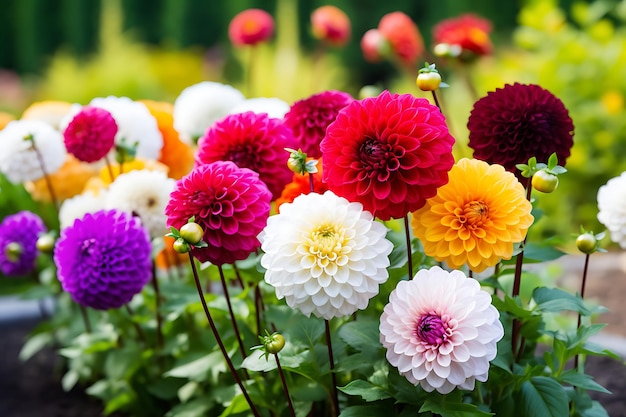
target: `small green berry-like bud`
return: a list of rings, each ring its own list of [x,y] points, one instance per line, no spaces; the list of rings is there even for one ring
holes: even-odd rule
[[[590,254],[596,251],[598,246],[598,242],[595,236],[591,233],[586,232],[578,236],[576,240],[576,246],[581,252],[586,254]]]
[[[266,352],[272,354],[276,354],[280,352],[283,348],[285,344],[285,339],[281,334],[277,333],[273,333],[273,334],[267,337],[264,341],[265,348]]]
[[[180,232],[180,237],[190,244],[194,245],[201,241],[204,236],[204,232],[201,226],[194,222],[190,222],[183,225],[180,229],[179,234]]]
[[[559,181],[557,176],[549,172],[544,169],[538,171],[533,175],[532,180],[531,179],[533,188],[540,192],[547,193],[551,193],[557,188]]]
[[[40,235],[36,242],[36,247],[39,251],[44,253],[48,253],[52,252],[53,249],[55,244],[55,240],[54,236],[48,233],[47,233]]]
[[[24,251],[24,249],[20,243],[16,242],[11,242],[5,246],[5,254],[7,258],[10,262],[17,262]]]
[[[187,253],[191,250],[191,246],[189,244],[183,237],[176,239],[176,240],[173,245],[173,249],[178,253]]]
[[[441,82],[441,77],[439,73],[435,72],[427,72],[423,73],[419,73],[416,79],[416,84],[420,90],[425,91],[434,91],[440,86]]]

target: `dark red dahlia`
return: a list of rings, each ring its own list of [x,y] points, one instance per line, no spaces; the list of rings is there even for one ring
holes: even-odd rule
[[[296,102],[292,105],[290,110],[284,117],[284,121],[285,125],[292,129],[298,142],[297,146],[310,157],[315,158],[321,158],[320,143],[325,135],[328,125],[334,121],[339,111],[354,100],[352,96],[347,93],[339,91],[326,91]]]
[[[204,241],[208,244],[208,248],[194,248],[191,253],[202,262],[210,261],[214,264],[219,265],[245,259],[261,245],[257,236],[265,226],[270,212],[271,195],[267,187],[259,178],[257,173],[249,169],[239,167],[230,161],[219,161],[195,167],[190,173],[177,182],[175,188],[165,209],[168,227],[172,226],[179,229],[193,216],[195,220],[204,230]]]
[[[291,130],[279,119],[271,118],[265,113],[244,112],[230,115],[212,125],[199,140],[196,158],[196,165],[206,164],[217,161],[233,161],[240,167],[250,169],[258,173],[261,180],[266,183],[274,199],[279,197],[285,185],[291,182],[293,173],[287,165],[289,154],[284,148],[297,148],[297,142]]]
[[[556,152],[560,165],[564,166],[573,144],[574,125],[562,101],[548,91],[537,85],[514,83],[489,93],[475,103],[468,120],[469,138],[469,145],[474,151],[474,158],[501,165],[520,176],[515,164],[526,163],[532,156],[536,157],[538,162],[546,162],[551,154]]]
[[[377,97],[355,101],[340,111],[335,121],[329,126],[321,147],[323,155],[323,177],[330,190],[350,200],[362,203],[364,208],[383,220],[399,218],[422,207],[427,199],[435,195],[438,187],[446,183],[448,179],[448,173],[454,162],[452,151],[454,139],[449,133],[444,117],[436,106],[431,105],[426,99],[417,98],[409,94],[393,94],[385,91]]]

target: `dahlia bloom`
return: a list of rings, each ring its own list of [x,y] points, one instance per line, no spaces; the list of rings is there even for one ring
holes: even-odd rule
[[[313,193],[297,197],[292,203],[282,205],[280,214],[271,216],[259,237],[264,254],[261,259],[261,265],[266,268],[265,281],[274,287],[278,298],[284,298],[289,306],[298,309],[308,317],[312,313],[327,320],[348,315],[366,308],[370,299],[378,293],[380,285],[388,279],[389,256],[394,245],[385,238],[387,231],[383,224],[375,221],[371,213],[365,211],[360,203],[353,203],[328,191],[323,194]]]
[[[306,174],[294,173],[292,182],[286,185],[281,193],[280,197],[275,200],[275,206],[277,211],[280,212],[280,208],[283,204],[292,202],[297,197],[303,194],[307,194],[311,193],[311,174],[307,173]],[[326,183],[322,181],[323,171],[320,161],[319,160],[316,166],[318,172],[313,174],[313,188],[315,193],[322,194],[329,189]],[[311,160],[312,158],[307,159]]]
[[[389,46],[388,42],[380,31],[379,29],[368,29],[361,38],[360,44],[361,50],[365,59],[367,62],[376,63],[382,61],[385,56],[389,53]]]
[[[143,225],[148,231],[152,238],[164,236],[167,232],[166,219],[164,210],[169,200],[169,196],[175,185],[175,180],[168,178],[165,172],[149,170],[134,170],[117,177],[109,187],[106,197],[105,208],[123,211],[139,216]]]
[[[323,178],[329,189],[351,201],[361,202],[365,209],[381,219],[400,218],[424,205],[426,199],[435,195],[439,187],[447,182],[447,173],[454,163],[452,152],[454,139],[449,133],[444,117],[436,106],[431,105],[426,99],[417,98],[409,94],[391,94],[386,91],[376,97],[355,101],[340,111],[335,121],[329,125],[326,135],[321,144],[323,156]]]
[[[264,10],[253,8],[242,11],[234,16],[229,24],[228,31],[229,40],[236,46],[253,45],[269,40],[274,32],[274,20],[272,16]]]
[[[330,45],[339,47],[347,44],[350,39],[351,33],[351,23],[349,17],[342,10],[335,6],[330,5],[327,5],[316,8],[311,15],[311,24],[313,36],[317,39],[324,41]]]
[[[245,100],[243,94],[232,86],[216,82],[204,81],[185,88],[175,100],[173,113],[174,123],[174,128],[179,132],[181,140],[190,144],[195,142],[213,123],[229,114],[231,109]]]
[[[3,275],[10,276],[24,275],[32,271],[35,267],[35,263],[37,255],[37,250],[36,243],[40,234],[46,232],[46,227],[39,216],[29,211],[22,211],[5,217],[0,224],[0,271]]]
[[[158,161],[168,167],[168,176],[175,179],[179,179],[190,172],[194,164],[194,149],[186,143],[181,140],[179,134],[174,128],[173,109],[173,105],[167,102],[160,102],[148,100],[139,101],[144,104],[157,122],[157,126],[163,137],[163,147]]]
[[[245,168],[241,168],[231,161],[217,161],[197,166],[189,174],[177,182],[165,210],[167,226],[179,229],[193,216],[205,232],[203,240],[208,244],[208,248],[193,248],[192,253],[198,260],[219,265],[245,259],[261,245],[257,237],[265,225],[270,211],[271,194],[256,172]]]
[[[535,218],[531,215],[532,205],[527,199],[524,188],[514,175],[499,165],[490,165],[483,161],[472,159],[462,159],[450,170],[448,183],[439,188],[436,195],[428,199],[422,208],[413,213],[411,224],[415,235],[423,244],[425,253],[439,261],[445,261],[450,267],[455,269],[467,264],[472,271],[479,272],[497,264],[502,259],[511,259],[514,248],[514,244],[523,241],[530,226]]]
[[[491,296],[481,289],[478,282],[457,270],[449,272],[436,266],[426,270],[420,270],[411,281],[400,281],[391,294],[380,320],[380,341],[387,350],[386,357],[390,364],[398,368],[399,372],[415,385],[419,385],[427,392],[436,390],[443,395],[457,388],[473,391],[476,380],[484,382],[488,379],[489,362],[497,356],[496,344],[503,336],[503,327],[499,320],[499,312],[491,303]]]
[[[46,122],[35,120],[17,120],[9,123],[0,133],[0,171],[13,183],[19,183],[36,180],[43,177],[47,174],[54,174],[64,163],[67,155],[61,134]],[[45,174],[41,165],[45,168]]]
[[[536,157],[538,162],[546,162],[551,154],[556,152],[560,166],[564,166],[573,144],[574,125],[567,110],[561,101],[551,93],[537,85],[531,84],[527,85],[516,83],[490,92],[475,103],[468,120],[469,138],[469,145],[474,151],[474,158],[501,165],[510,171],[516,172],[516,164],[527,163],[532,156]]]
[[[80,161],[70,154],[67,154],[65,163],[54,173],[48,176],[48,178],[52,184],[55,195],[58,200],[62,201],[81,193],[90,179],[96,175],[98,171],[94,165],[86,163]],[[34,181],[25,183],[25,187],[33,199],[37,201],[42,201],[51,202],[52,198],[45,177]]]
[[[450,46],[457,46],[461,48],[461,59],[470,59],[476,56],[489,55],[492,51],[493,47],[489,37],[492,27],[491,22],[474,14],[468,13],[454,18],[446,19],[438,23],[433,30],[433,39],[435,44],[446,44]]]
[[[230,109],[229,114],[242,113],[247,111],[251,111],[255,113],[266,113],[271,118],[283,119],[283,118],[290,108],[288,103],[276,97],[257,97],[255,98],[247,99],[241,102]]]
[[[123,139],[128,144],[132,144],[137,143],[137,152],[135,156],[138,158],[153,159],[159,159],[163,145],[163,139],[155,118],[150,113],[144,104],[126,97],[121,97],[110,96],[106,97],[95,97],[88,105],[95,107],[99,107],[110,112],[117,124],[118,130],[115,136],[115,143],[119,145]]]
[[[37,120],[45,122],[49,124],[56,129],[60,130],[62,122],[72,110],[72,104],[68,102],[52,100],[45,100],[33,103],[22,112],[21,120]]]
[[[67,151],[81,161],[91,163],[99,160],[106,156],[113,147],[115,143],[115,139],[118,129],[116,122],[112,115],[107,110],[97,107],[85,106],[75,115],[63,131],[64,141]]]
[[[289,128],[285,126],[281,120],[268,117],[265,113],[256,114],[252,112],[245,112],[230,115],[214,124],[198,142],[198,147],[196,157],[196,164],[200,165],[221,160],[226,161],[232,161],[242,168],[248,168],[258,173],[261,180],[266,183],[274,199],[278,197],[285,185],[291,181],[293,172],[286,166],[289,155],[284,148],[295,148],[296,144],[293,134]]]
[[[597,196],[598,209],[599,209],[597,216],[599,222],[605,226],[609,232],[611,240],[619,244],[622,249],[626,249],[626,172],[623,172],[620,176],[609,179],[607,183],[599,188]]]
[[[86,214],[82,219],[76,220],[73,225],[62,230],[54,251],[54,260],[58,270],[57,276],[62,285],[63,290],[69,293],[74,301],[84,306],[102,310],[120,307],[130,301],[134,295],[142,291],[143,287],[151,278],[151,243],[147,232],[142,226],[140,220],[131,214],[114,210]]]
[[[102,210],[105,208],[106,200],[106,191],[101,191],[98,193],[87,191],[63,201],[59,210],[59,221],[61,230],[72,225],[77,219],[80,219],[89,213],[94,213]]]
[[[386,39],[390,46],[392,54],[404,65],[411,68],[414,67],[419,57],[424,51],[424,45],[422,37],[416,24],[410,17],[402,12],[397,11],[384,15],[379,22],[378,29],[382,36]]]
[[[319,158],[323,155],[320,149],[320,144],[325,135],[328,125],[335,120],[339,111],[354,100],[350,94],[344,92],[331,90],[316,94],[302,100],[296,101],[291,107],[289,111],[284,118],[284,122],[293,132],[299,144],[295,147],[303,150],[309,157],[315,158]]]

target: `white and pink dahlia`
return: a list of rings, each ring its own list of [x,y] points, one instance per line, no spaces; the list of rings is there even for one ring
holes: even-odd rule
[[[476,380],[483,382],[487,380],[490,361],[496,357],[497,351],[496,344],[504,335],[498,311],[491,303],[491,296],[480,288],[479,283],[458,270],[450,272],[436,266],[426,270],[420,270],[412,280],[399,282],[383,312],[380,325],[381,342],[387,350],[386,356],[389,363],[398,368],[399,372],[411,382],[429,392],[436,390],[440,393],[447,394],[456,388],[473,390]]]
[[[394,245],[386,238],[387,228],[382,224],[375,221],[372,214],[363,210],[363,206],[327,191],[323,194],[313,193],[296,197],[293,202],[281,205],[280,213],[269,218],[266,226],[259,236],[264,253],[260,264],[267,269],[264,280],[274,287],[278,298],[284,298],[289,306],[298,309],[307,316],[314,315],[328,320],[337,317],[347,316],[367,307],[369,300],[379,292],[379,286],[388,279],[389,256]]]

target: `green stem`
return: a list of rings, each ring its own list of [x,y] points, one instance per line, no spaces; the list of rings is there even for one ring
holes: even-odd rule
[[[261,417],[245,388],[240,377],[237,372],[223,344],[209,310],[204,296],[195,264],[192,254],[189,251],[189,257],[197,291],[199,296],[206,316],[214,336],[223,355],[227,363],[227,365],[231,373],[242,392],[252,412],[255,417]]]

